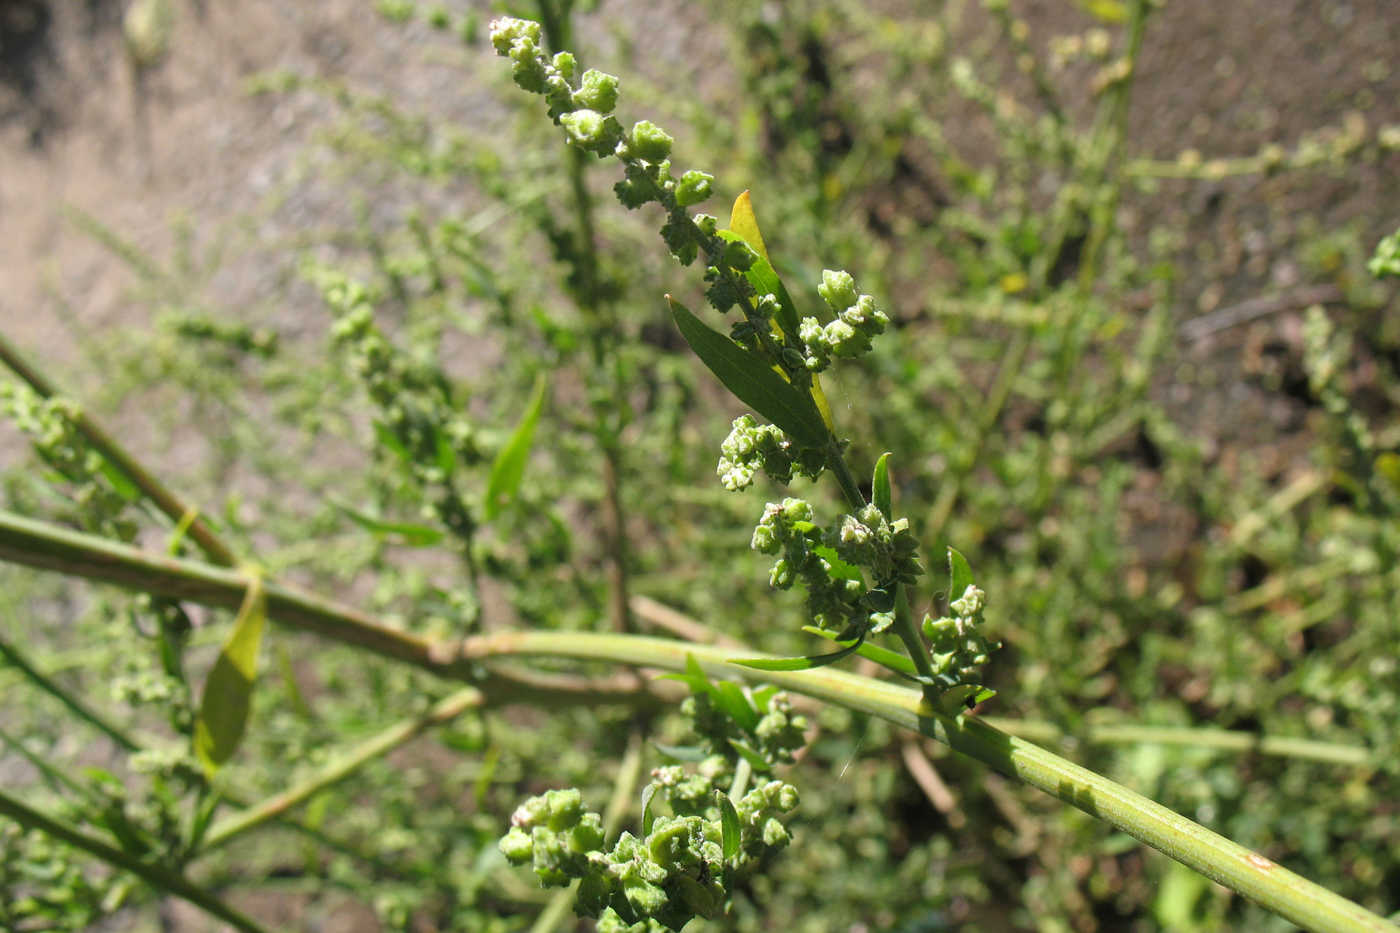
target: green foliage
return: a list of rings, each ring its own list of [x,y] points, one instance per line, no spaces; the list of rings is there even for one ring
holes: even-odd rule
[[[156,325],[84,346],[103,383],[85,392],[127,445],[164,464],[230,550],[445,651],[469,633],[637,631],[660,622],[639,594],[692,617],[774,672],[839,663],[926,687],[940,710],[1065,739],[1066,754],[1381,913],[1397,908],[1400,682],[1395,669],[1400,438],[1394,428],[1393,234],[1393,212],[1338,231],[1297,216],[1280,264],[1343,296],[1303,315],[1284,309],[1200,348],[1177,326],[1219,288],[1272,291],[1271,278],[1211,267],[1227,237],[1182,212],[1219,195],[1288,206],[1278,194],[1390,165],[1395,128],[1348,120],[1235,157],[1231,138],[1160,153],[1133,96],[1154,41],[1148,3],[1088,3],[1045,17],[1018,1],[928,9],[721,2],[690,59],[659,61],[603,9],[551,0],[484,35],[477,12],[446,4],[378,3],[459,68],[474,110],[454,118],[339,82],[287,74],[262,76],[256,93],[314,97],[332,114],[314,154],[326,199],[346,208],[323,229],[252,246],[279,275],[293,318],[224,304],[215,276],[228,236],[186,224],[173,258],[153,256],[86,214],[71,219],[130,268]],[[1291,928],[1247,901],[960,756],[939,756],[869,715],[686,673],[693,695],[676,709],[612,705],[587,692],[559,694],[546,715],[493,696],[404,747],[443,684],[384,656],[288,632],[271,616],[248,727],[212,789],[196,755],[199,684],[211,684],[233,614],[1,569],[6,636],[26,660],[3,659],[4,765],[17,793],[117,848],[225,888],[296,902],[301,926],[329,923],[355,901],[386,929],[513,931],[549,914],[544,893],[501,859],[500,836],[517,812],[506,853],[554,884],[582,877],[577,901],[606,929],[693,929],[912,929]],[[0,409],[31,443],[32,456],[2,474],[7,509],[189,556],[191,518],[162,510],[79,429],[80,404],[16,380],[0,383]],[[155,889],[0,817],[0,927],[87,929],[120,910],[147,922]],[[1129,737],[1135,724],[1330,741],[1370,763],[1349,765]],[[218,826],[382,739],[380,750],[294,808],[214,846]],[[696,208],[752,185],[773,255],[744,193],[726,229]],[[619,766],[634,735],[655,769],[639,796]],[[513,669],[462,661],[489,695]],[[950,556],[950,578],[923,574],[919,553]],[[725,492],[757,486],[768,505],[754,530],[755,503]],[[533,95],[508,93],[495,51]],[[616,822],[582,804],[620,797]]]

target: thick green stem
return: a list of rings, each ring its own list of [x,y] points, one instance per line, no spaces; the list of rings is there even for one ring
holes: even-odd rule
[[[767,671],[759,673],[728,663],[729,652],[711,646],[687,645],[658,639],[594,634],[549,632],[545,633],[506,633],[469,639],[464,645],[464,655],[483,659],[511,655],[532,655],[608,661],[676,670],[683,669],[687,653],[714,676],[760,677],[781,687],[864,712],[932,737],[1008,776],[1022,780],[1102,820],[1292,922],[1317,931],[1400,931],[1398,927],[1348,900],[1110,780],[970,716],[948,717],[933,711],[916,691],[828,668],[797,672]]]
[[[269,933],[264,927],[251,918],[225,904],[212,894],[165,866],[146,862],[84,832],[79,828],[57,817],[36,810],[0,789],[0,815],[7,816],[26,828],[37,830],[86,852],[115,868],[132,873],[156,888],[185,899],[215,917],[247,933]]]
[[[760,679],[827,702],[870,714],[937,739],[1011,777],[1015,777],[1097,817],[1291,921],[1320,931],[1400,930],[1353,903],[1103,777],[971,716],[941,716],[917,691],[828,668],[798,672],[753,670],[731,663],[732,649],[629,635],[558,632],[502,632],[444,645],[385,629],[353,611],[267,583],[268,614],[336,640],[375,650],[385,644],[394,650],[381,652],[448,677],[478,681],[481,663],[526,656],[590,660],[679,671],[691,655],[714,676]],[[0,512],[0,559],[33,566],[59,569],[147,590],[234,608],[241,600],[248,582],[238,573],[171,558],[153,558],[129,548]],[[504,694],[546,696],[548,687],[513,674]],[[592,700],[636,699],[636,685],[627,696],[596,690]]]

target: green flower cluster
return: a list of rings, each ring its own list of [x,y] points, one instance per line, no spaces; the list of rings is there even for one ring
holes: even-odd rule
[[[335,317],[331,330],[332,342],[346,354],[351,368],[376,407],[380,439],[398,456],[416,486],[429,500],[423,507],[425,516],[441,523],[461,541],[470,541],[476,527],[475,519],[453,476],[458,466],[472,466],[486,459],[473,424],[463,415],[463,405],[452,397],[446,381],[434,367],[413,360],[393,346],[374,323],[373,295],[365,285],[333,269],[313,266],[306,271]]]
[[[51,468],[71,484],[68,490],[71,504],[70,518],[81,523],[82,527],[125,542],[133,540],[137,531],[136,523],[124,515],[126,508],[140,496],[134,488],[124,489],[113,484],[119,482],[129,487],[119,472],[109,467],[102,455],[91,447],[76,426],[82,414],[79,406],[68,398],[44,398],[26,384],[0,380],[0,413],[29,436],[35,453]]]
[[[1369,273],[1376,278],[1382,278],[1388,276],[1400,277],[1400,229],[1380,240],[1367,266]]]
[[[961,597],[952,601],[949,606],[952,615],[936,619],[926,615],[921,626],[930,643],[931,659],[933,671],[946,688],[959,687],[974,687],[980,684],[981,669],[988,662],[990,653],[1000,648],[1000,643],[986,638],[980,631],[985,605],[985,592],[974,585],[969,585]]]
[[[598,930],[629,931],[679,930],[695,916],[714,918],[724,914],[733,882],[791,840],[780,818],[799,802],[795,787],[774,779],[753,788],[734,804],[715,785],[714,775],[686,773],[677,765],[657,769],[643,799],[647,801],[642,837],[624,831],[611,850],[604,850],[601,816],[584,810],[578,789],[555,790],[527,801],[512,815],[512,827],[498,847],[513,864],[531,864],[544,886],[564,886],[578,878],[577,913],[598,917]],[[651,815],[659,799],[670,804],[672,815]]]
[[[760,469],[773,480],[783,484],[791,483],[794,473],[816,479],[825,467],[825,452],[818,448],[806,448],[793,444],[779,428],[773,425],[759,425],[752,416],[742,415],[733,421],[731,432],[721,444],[721,456],[716,472],[725,488],[731,491],[740,491],[751,485],[754,476]]]
[[[681,712],[690,721],[692,730],[707,743],[712,754],[699,769],[703,775],[718,781],[726,774],[729,762],[737,751],[758,773],[767,773],[776,766],[795,762],[795,753],[805,744],[805,733],[809,724],[805,717],[793,711],[789,694],[768,687],[748,695],[735,685],[739,695],[751,712],[745,712],[746,722],[740,723],[732,713],[733,707],[726,708],[716,703],[716,695],[707,691],[697,692],[682,702]],[[735,696],[735,691],[728,691],[731,698]]]
[[[709,257],[723,256],[723,243],[717,238],[714,218],[697,224],[684,209],[706,201],[712,193],[713,175],[695,170],[686,171],[679,179],[672,177],[669,158],[674,138],[650,121],[638,121],[628,132],[612,113],[618,101],[618,78],[591,68],[583,73],[576,88],[572,83],[578,68],[575,56],[564,50],[550,57],[540,45],[542,31],[539,23],[504,16],[491,24],[491,40],[497,52],[513,61],[513,79],[522,89],[545,96],[551,118],[564,129],[569,143],[602,158],[615,155],[625,166],[626,178],[614,188],[623,205],[633,209],[655,200],[668,210],[668,219],[661,235],[682,264],[692,263],[701,247]]]
[[[896,583],[913,583],[922,570],[916,559],[917,543],[905,518],[890,522],[876,506],[867,504],[857,515],[842,515],[834,527],[827,529],[815,524],[813,507],[803,499],[787,498],[781,503],[768,503],[752,537],[751,546],[764,554],[782,554],[771,570],[770,584],[784,590],[800,580],[808,589],[808,609],[816,626],[830,631],[881,632],[891,624],[893,607],[888,587]],[[874,588],[868,586],[861,568],[866,568],[878,585]]]
[[[823,270],[822,281],[818,291],[836,318],[823,326],[815,317],[803,317],[798,334],[806,348],[804,364],[811,372],[820,372],[830,365],[831,357],[853,358],[869,351],[874,337],[884,332],[889,320],[886,314],[875,306],[874,299],[868,295],[858,295],[852,275],[844,271]]]

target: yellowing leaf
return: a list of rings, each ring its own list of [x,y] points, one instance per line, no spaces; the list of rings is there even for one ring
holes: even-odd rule
[[[261,575],[254,573],[230,635],[204,683],[199,713],[195,724],[194,747],[196,755],[207,771],[215,771],[232,757],[243,737],[249,716],[252,693],[256,677],[257,657],[266,619],[266,600]]]
[[[746,190],[735,199],[728,228],[736,233],[765,259],[769,258],[751,203],[750,192]]]
[[[761,256],[771,270],[771,262],[752,205],[749,191],[745,190],[736,199],[731,211],[729,230],[740,237]],[[828,431],[834,431],[834,422],[828,401],[817,376],[813,374],[811,378],[811,397]],[[783,341],[784,333],[778,322],[774,320],[773,329],[779,341]],[[750,271],[749,277],[751,281],[760,270],[755,269]],[[791,304],[785,292],[779,297]],[[786,378],[780,367],[773,368]],[[777,281],[776,272],[773,270],[773,279]]]

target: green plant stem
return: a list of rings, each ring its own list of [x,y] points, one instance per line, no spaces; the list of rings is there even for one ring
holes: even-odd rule
[[[630,734],[627,748],[619,768],[612,794],[603,815],[604,839],[614,838],[632,802],[635,791],[642,774],[642,754],[644,742],[642,729],[637,725]],[[575,881],[566,888],[555,893],[530,929],[530,933],[552,933],[565,918],[576,897],[578,882]]]
[[[134,874],[154,887],[186,900],[215,917],[247,933],[268,933],[267,929],[251,918],[225,904],[212,894],[176,872],[162,865],[149,863],[87,834],[77,827],[55,816],[38,811],[0,788],[0,813],[29,829],[37,830],[88,853],[114,867]]]
[[[731,649],[630,635],[559,632],[504,632],[474,637],[452,644],[435,643],[385,629],[354,612],[341,617],[339,606],[266,584],[269,614],[328,637],[372,650],[385,643],[395,650],[386,654],[449,677],[480,682],[479,665],[505,658],[528,656],[600,661],[681,671],[689,654],[714,676],[760,678],[787,689],[873,715],[928,736],[1089,813],[1291,921],[1318,931],[1400,930],[1341,897],[1107,779],[971,716],[949,717],[937,713],[917,691],[828,668],[799,672],[765,671],[760,674],[729,662]],[[246,578],[227,570],[169,558],[155,559],[129,548],[0,512],[0,559],[88,576],[221,606],[236,607],[247,588]],[[507,695],[545,698],[547,687],[512,676],[503,687]],[[591,698],[596,702],[624,698],[601,688]],[[564,702],[577,702],[582,686],[571,682]]]
[[[1192,748],[1258,754],[1352,766],[1379,766],[1383,763],[1379,754],[1367,748],[1291,737],[1273,737],[1221,729],[1153,726],[1129,723],[1090,725],[1079,731],[1067,732],[1051,722],[984,716],[981,721],[1012,735],[1040,742],[1071,740],[1093,745],[1106,744],[1139,744],[1184,745]]]
[[[947,717],[932,710],[917,691],[827,668],[797,672],[765,671],[760,674],[726,662],[730,653],[723,649],[634,636],[553,632],[510,632],[470,638],[462,646],[464,656],[482,659],[527,655],[608,661],[681,671],[688,653],[713,676],[761,677],[766,682],[878,717],[936,739],[1010,777],[1014,777],[1104,821],[1292,922],[1317,931],[1396,931],[1400,929],[1350,901],[1104,777],[969,716]]]
[[[60,701],[75,715],[107,736],[120,747],[129,752],[139,750],[139,745],[51,678],[42,673],[29,662],[27,658],[6,639],[0,638],[0,654],[6,662],[18,670],[37,687]]]
[[[234,554],[203,520],[194,507],[186,503],[125,450],[98,422],[80,408],[70,420],[93,448],[120,470],[177,526],[187,521],[189,535],[212,562],[225,566],[234,566],[237,562]],[[61,394],[44,375],[28,363],[8,340],[0,334],[0,360],[42,397],[50,399]]]
[[[747,790],[749,782],[752,776],[752,766],[748,759],[741,756],[736,764],[734,777],[728,795],[733,803],[738,804]]]
[[[215,824],[206,836],[201,853],[217,848],[241,834],[280,816],[288,810],[348,777],[365,764],[408,742],[433,726],[450,721],[469,709],[483,706],[486,697],[474,687],[466,687],[441,700],[423,715],[397,723],[355,747],[308,778],[290,788]]]
[[[484,671],[463,663],[455,644],[433,641],[389,627],[351,607],[269,580],[264,584],[269,616],[281,623],[431,671],[471,681],[497,703],[523,699],[551,706],[572,703],[581,695],[595,702],[614,702],[649,708],[674,691],[652,685],[639,686],[634,677],[592,678],[541,673],[496,666]],[[0,510],[0,560],[34,568],[53,570],[169,598],[186,599],[208,606],[238,610],[250,580],[241,572],[183,559],[158,555]]]

